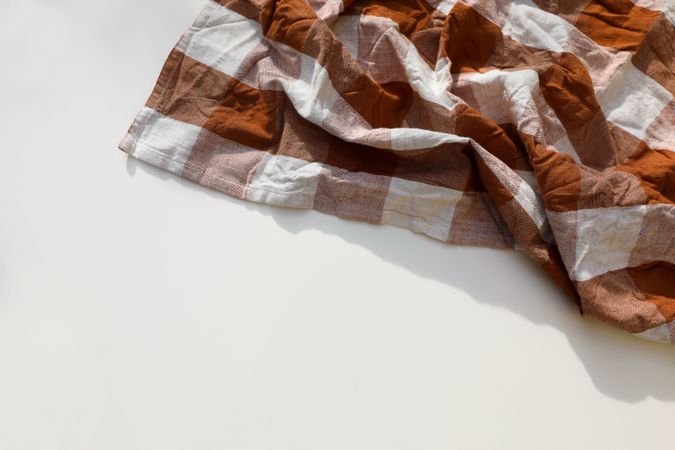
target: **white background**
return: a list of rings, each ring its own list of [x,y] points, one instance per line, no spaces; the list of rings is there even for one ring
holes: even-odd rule
[[[515,252],[448,246],[403,230],[346,221],[321,214],[249,204],[194,185],[128,158],[115,147],[149,94],[168,51],[197,14],[204,0],[45,1],[3,0],[0,4],[0,114],[2,165],[0,180],[0,449],[112,449],[342,450],[521,449],[673,449],[675,418],[675,348],[646,342],[580,316],[574,307],[533,264]]]

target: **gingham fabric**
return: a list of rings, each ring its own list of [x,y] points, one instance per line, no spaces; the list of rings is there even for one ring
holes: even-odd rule
[[[119,146],[129,155],[240,199],[296,208],[310,208],[340,217],[406,228],[448,243],[522,250],[577,302],[582,313],[648,339],[675,343],[675,8],[671,0],[569,0],[564,1],[434,0],[226,0],[209,2],[171,52],[151,96]]]

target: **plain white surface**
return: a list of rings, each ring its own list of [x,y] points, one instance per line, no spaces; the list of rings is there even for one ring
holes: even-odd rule
[[[675,418],[675,348],[646,342],[579,316],[573,305],[523,256],[514,252],[448,246],[402,230],[345,221],[314,212],[279,209],[237,201],[126,158],[115,146],[148,96],[167,53],[201,8],[203,0],[127,0],[115,2],[4,0],[0,4],[0,45],[5,58],[0,73],[3,172],[0,182],[0,449],[139,449],[334,450],[463,449],[672,449]]]

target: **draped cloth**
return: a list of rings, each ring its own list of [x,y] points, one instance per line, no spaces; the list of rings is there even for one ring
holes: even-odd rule
[[[517,249],[523,252],[578,305],[580,312],[647,339],[675,343],[675,11],[663,0],[498,1],[494,0],[210,0],[170,53],[154,89],[119,146],[131,156],[237,198],[293,208],[309,208],[340,217],[405,228],[451,244]]]

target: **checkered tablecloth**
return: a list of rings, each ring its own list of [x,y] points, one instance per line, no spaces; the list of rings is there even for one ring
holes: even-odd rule
[[[210,0],[169,55],[152,94],[119,146],[130,155],[237,198],[288,207],[307,208],[346,218],[406,228],[452,244],[513,248],[523,251],[578,304],[581,312],[644,338],[675,343],[675,8],[669,0],[466,1]]]

